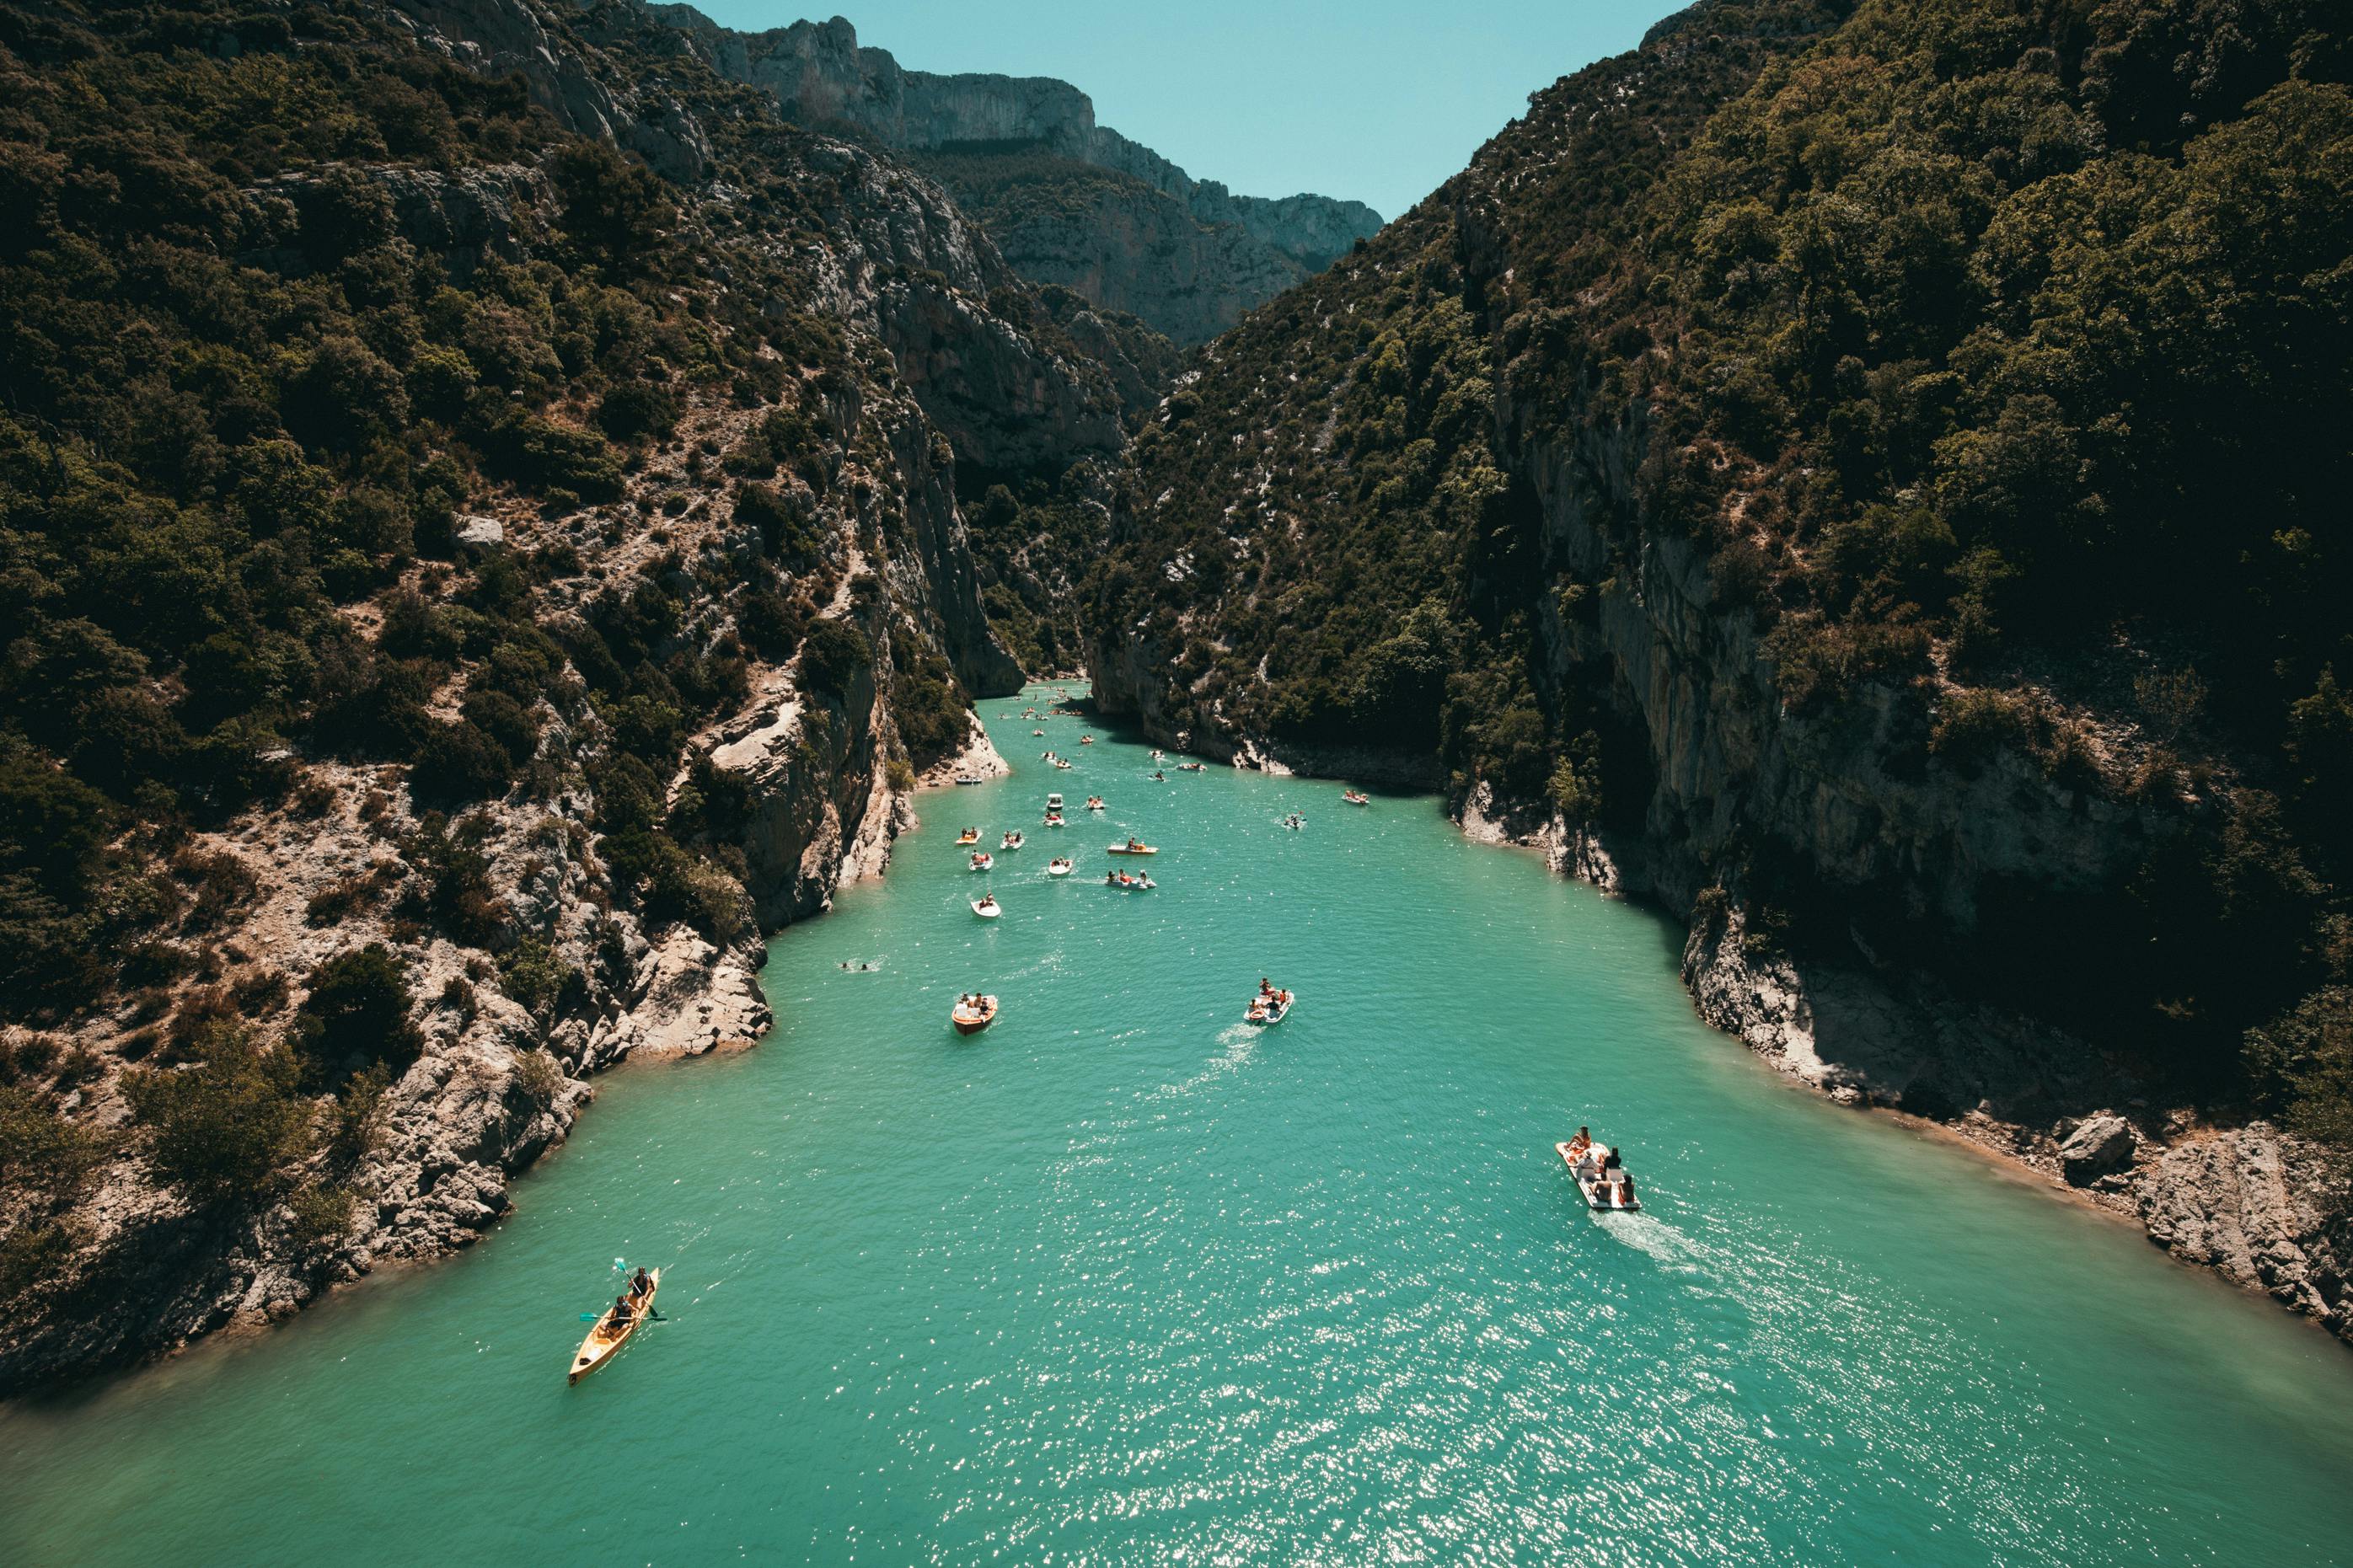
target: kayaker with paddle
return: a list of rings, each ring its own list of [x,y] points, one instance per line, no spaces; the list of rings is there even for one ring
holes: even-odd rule
[[[636,1270],[630,1283],[630,1296],[632,1300],[644,1297],[651,1290],[652,1285],[646,1269],[641,1265]]]

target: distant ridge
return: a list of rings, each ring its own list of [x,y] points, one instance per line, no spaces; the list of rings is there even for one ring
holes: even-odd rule
[[[656,5],[648,10],[689,36],[697,53],[724,76],[768,89],[787,115],[808,124],[844,127],[901,153],[944,182],[996,240],[1010,265],[1035,281],[1069,286],[1095,303],[1131,312],[1180,343],[1200,342],[1232,324],[1249,309],[1322,268],[1381,226],[1382,217],[1366,204],[1308,194],[1275,198],[1235,195],[1220,182],[1196,179],[1164,156],[1097,122],[1090,97],[1059,79],[971,73],[946,75],[902,69],[886,49],[860,47],[852,24],[840,16],[751,35],[721,26],[688,5]]]

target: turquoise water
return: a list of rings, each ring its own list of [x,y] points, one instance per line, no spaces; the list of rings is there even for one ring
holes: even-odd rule
[[[612,1074],[572,1141],[517,1187],[517,1212],[472,1255],[354,1289],[272,1334],[197,1352],[58,1403],[0,1409],[0,1532],[16,1563],[2305,1563],[2353,1557],[2353,1355],[2274,1309],[2168,1263],[2130,1230],[2012,1181],[1974,1155],[1795,1091],[1690,1014],[1662,922],[1549,876],[1533,856],[1466,845],[1425,797],[1342,806],[1336,785],[1213,770],[1154,784],[1141,747],[1076,743],[1080,721],[1008,722],[1006,700],[985,709],[1019,777],[928,796],[888,876],[775,941],[766,979],[781,1024],[756,1052]],[[659,1323],[577,1389],[561,1373],[618,1255],[666,1268]],[[1549,1147],[1582,1121],[1625,1146],[1649,1212],[1586,1214]],[[990,878],[1006,916],[976,921],[957,826],[1029,831]],[[1131,830],[1163,847],[1147,895],[1104,890],[1103,847]],[[1237,1022],[1261,973],[1299,992],[1291,1019],[1260,1034]],[[1037,805],[1048,789],[1109,796],[1109,816],[1045,832]],[[995,1027],[963,1040],[944,1016],[969,986],[1005,999]],[[1025,761],[1050,743],[1081,762],[1064,773]],[[1079,857],[1081,876],[1044,879],[1056,851]]]

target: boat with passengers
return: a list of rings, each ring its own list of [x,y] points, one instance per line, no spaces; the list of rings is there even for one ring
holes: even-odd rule
[[[1279,1024],[1286,1017],[1295,1000],[1293,991],[1272,986],[1270,982],[1262,979],[1260,990],[1252,998],[1246,1012],[1245,1022],[1255,1026],[1269,1026]]]
[[[1625,1170],[1619,1150],[1598,1143],[1585,1128],[1580,1128],[1577,1138],[1556,1143],[1556,1150],[1576,1181],[1590,1209],[1600,1211],[1634,1212],[1641,1208],[1631,1174]]]

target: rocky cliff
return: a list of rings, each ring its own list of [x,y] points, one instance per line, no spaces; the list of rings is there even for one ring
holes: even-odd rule
[[[338,558],[350,584],[269,637],[278,657],[336,669],[345,694],[278,700],[263,739],[223,742],[263,770],[264,786],[163,823],[129,818],[118,873],[185,886],[149,932],[150,978],[52,1003],[12,990],[0,1073],[10,1138],[41,1125],[59,1161],[0,1172],[1,1393],[146,1356],[229,1323],[271,1321],[390,1259],[425,1259],[472,1243],[510,1209],[509,1181],[572,1127],[597,1071],[630,1056],[694,1056],[755,1041],[772,1024],[755,976],[767,930],[821,911],[842,879],[878,873],[913,814],[914,778],[970,742],[969,696],[1013,690],[1023,672],[991,628],[955,477],[959,464],[1058,467],[1117,449],[1123,401],[1148,382],[1110,324],[1032,291],[934,184],[867,147],[788,128],[761,95],[712,75],[635,7],[560,8],[526,0],[414,0],[338,38],[338,79],[361,97],[410,78],[504,106],[509,126],[470,148],[414,139],[273,168],[216,195],[228,232],[200,262],[233,289],[348,289],[375,311],[331,350],[369,376],[364,417],[409,419],[387,471],[428,468],[441,487],[379,545]],[[190,1154],[162,1152],[154,1106],[238,1096],[279,1130],[272,1167],[206,1142],[202,1159],[246,1163],[230,1184],[198,1184]],[[320,509],[390,506],[325,464],[342,460],[293,395],[246,410],[280,466],[301,467]],[[212,71],[293,39],[259,21],[210,19]],[[358,1023],[327,1012],[326,987],[356,973],[370,989]],[[153,642],[171,697],[197,683]],[[406,312],[410,272],[431,279],[424,318]],[[142,330],[186,331],[167,304]],[[0,867],[30,852],[0,832]]]
[[[1199,342],[1233,324],[1241,313],[1322,268],[1380,227],[1380,216],[1363,204],[1303,194],[1277,199],[1236,195],[1218,182],[1197,180],[1164,157],[1095,122],[1092,101],[1073,85],[1050,79],[904,71],[886,50],[859,47],[852,26],[840,16],[748,36],[718,26],[688,5],[655,5],[652,12],[678,27],[717,70],[770,92],[788,116],[812,125],[849,127],[886,147],[917,155],[985,225],[1013,268],[1033,280],[1072,288],[1096,304],[1134,315],[1182,345]]]
[[[2328,972],[2325,938],[2284,920],[2259,946],[2229,924],[2232,879],[2287,879],[2270,897],[2326,917],[2338,904],[2304,868],[2320,847],[2234,849],[2272,798],[2212,763],[2181,784],[2186,726],[2160,700],[2179,647],[2115,626],[2105,647],[2064,637],[2003,667],[1912,629],[1917,604],[1867,626],[1809,598],[1840,570],[1880,570],[1840,485],[1857,484],[1839,410],[1774,473],[1742,445],[1783,439],[1804,372],[1755,346],[1801,340],[1813,296],[1797,289],[1731,352],[1710,301],[1770,299],[1768,280],[1805,277],[1810,255],[1730,239],[1760,209],[1734,196],[1698,217],[1675,204],[1708,181],[1751,191],[1757,152],[1810,91],[1910,47],[1895,6],[1789,5],[1694,8],[1629,55],[1556,83],[1460,176],[1362,249],[1212,344],[1141,430],[1092,605],[1088,661],[1099,701],[1155,734],[1248,764],[1394,774],[1435,768],[1467,829],[1549,846],[1560,868],[1662,903],[1692,921],[1683,972],[1703,1016],[1826,1094],[1935,1119],[2145,1223],[2153,1240],[2353,1335],[2344,1289],[2352,1196],[2342,1146],[2253,1112],[2234,1037]],[[2225,978],[2152,977],[2147,954],[2188,925],[2201,943],[2284,975],[2196,1037],[2166,1032],[2228,990]],[[1957,350],[1940,386],[1965,388],[1980,364]],[[1861,339],[1840,374],[1868,380],[1873,349]],[[2327,1112],[2282,1100],[2283,1114],[2322,1129]],[[1927,505],[1926,479],[1886,505]]]

